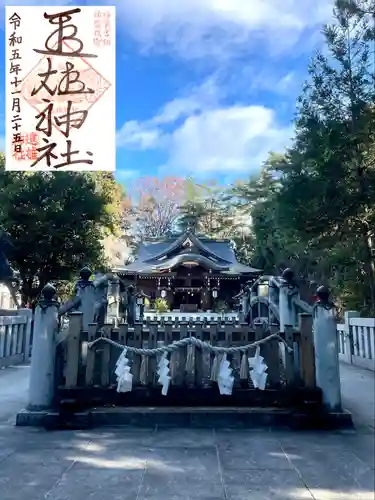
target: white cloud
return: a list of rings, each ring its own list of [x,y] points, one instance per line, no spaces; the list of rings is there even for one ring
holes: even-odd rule
[[[292,127],[278,124],[275,111],[264,106],[248,105],[239,105],[223,106],[213,84],[206,84],[194,90],[190,96],[176,99],[166,104],[160,112],[146,122],[127,121],[118,133],[118,147],[124,146],[142,150],[163,150],[167,155],[167,164],[162,167],[163,172],[177,172],[182,175],[192,174],[196,176],[211,176],[215,174],[235,175],[239,173],[248,173],[258,169],[270,151],[283,151],[292,136]]]
[[[171,134],[168,148],[169,158],[169,166],[174,168],[178,171],[182,170],[186,172],[213,174],[217,173],[224,174],[248,172],[258,170],[270,151],[282,150],[287,144],[292,135],[291,128],[278,125],[274,111],[262,106],[253,106],[235,106],[204,111],[199,115],[190,117],[178,128]]]
[[[300,48],[304,41],[302,37],[307,29],[315,29],[332,16],[332,0],[166,0],[123,0],[116,4],[119,20],[126,30],[146,48],[171,51],[185,58],[192,58],[210,55],[221,58],[233,53],[234,48],[237,52],[241,47],[247,50],[255,46],[276,53],[293,48]]]
[[[156,128],[151,128],[145,123],[143,125],[134,120],[125,123],[121,129],[117,134],[117,146],[125,146],[130,149],[134,148],[137,149],[149,149],[159,145],[162,137],[160,130]]]
[[[184,118],[201,111],[201,110],[211,106],[216,106],[220,99],[223,97],[224,93],[223,89],[219,89],[216,80],[217,76],[215,74],[203,82],[203,84],[192,89],[187,95],[173,100],[167,103],[159,114],[152,119],[152,123],[158,125],[173,123],[178,120]]]
[[[202,85],[196,87],[190,90],[190,92],[166,103],[164,106],[154,117],[147,121],[139,122],[135,120],[127,121],[117,133],[117,146],[143,150],[163,147],[167,147],[168,139],[168,134],[165,133],[163,127],[177,122],[202,111],[202,110],[217,106],[223,94],[216,85],[215,74],[212,77],[204,81]]]

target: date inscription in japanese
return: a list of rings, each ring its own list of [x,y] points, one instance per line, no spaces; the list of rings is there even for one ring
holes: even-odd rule
[[[115,126],[115,62],[114,43],[111,38],[115,21],[115,7],[78,7],[6,7],[6,63],[7,67],[6,96],[6,170],[48,171],[67,170],[74,171],[115,170],[116,131]],[[98,43],[98,37],[93,36],[93,28],[98,27],[98,18],[105,27],[103,43]]]

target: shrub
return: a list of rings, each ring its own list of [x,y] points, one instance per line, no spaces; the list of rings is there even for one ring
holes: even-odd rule
[[[215,312],[220,313],[224,313],[230,311],[230,309],[228,304],[226,301],[222,300],[219,299],[216,303],[214,308]]]
[[[165,299],[161,298],[157,298],[155,301],[154,306],[155,310],[159,313],[169,312],[169,307],[168,303]]]

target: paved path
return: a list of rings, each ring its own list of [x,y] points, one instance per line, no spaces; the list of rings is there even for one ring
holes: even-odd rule
[[[374,500],[374,436],[370,404],[361,401],[369,397],[367,389],[373,388],[374,374],[344,366],[342,371],[344,403],[356,413],[357,432],[333,433],[304,433],[284,431],[230,431],[209,429],[199,430],[128,429],[50,432],[29,428],[17,428],[10,425],[9,415],[26,401],[27,368],[20,367],[0,372],[0,500],[225,500]],[[358,381],[353,383],[350,377],[352,370]]]
[[[15,415],[21,408],[25,406],[27,402],[27,398],[29,378],[29,366],[23,365],[9,367],[4,369],[0,369],[0,424],[3,424],[7,422],[12,423],[15,419]]]
[[[374,432],[375,420],[375,372],[355,367],[341,362],[340,367],[341,387],[344,406],[352,413],[354,421],[357,427],[362,426],[367,426]]]

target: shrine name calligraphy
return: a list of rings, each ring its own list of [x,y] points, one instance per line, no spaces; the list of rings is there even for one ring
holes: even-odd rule
[[[80,72],[72,61],[72,58],[97,57],[97,55],[83,52],[84,44],[77,36],[78,30],[77,26],[71,22],[73,15],[82,11],[79,7],[68,11],[52,14],[44,13],[44,18],[57,27],[47,38],[45,44],[45,49],[32,49],[36,52],[47,55],[45,60],[47,65],[46,70],[36,74],[41,81],[32,89],[31,96],[35,96],[40,93],[44,96],[40,101],[46,105],[35,117],[37,121],[35,130],[43,135],[41,146],[37,148],[38,156],[29,167],[34,167],[44,160],[46,167],[51,167],[56,169],[76,164],[93,164],[92,152],[86,150],[86,156],[82,156],[78,147],[73,147],[70,137],[72,129],[78,130],[82,128],[88,116],[88,110],[76,110],[76,104],[68,97],[80,94],[94,94],[96,90],[87,86],[81,78]],[[57,142],[50,142],[54,127],[65,137],[65,152],[57,152]],[[51,56],[66,57],[64,70],[55,69],[53,64],[56,60]],[[63,112],[61,114],[61,103],[54,102],[53,98],[59,96],[67,96]]]

